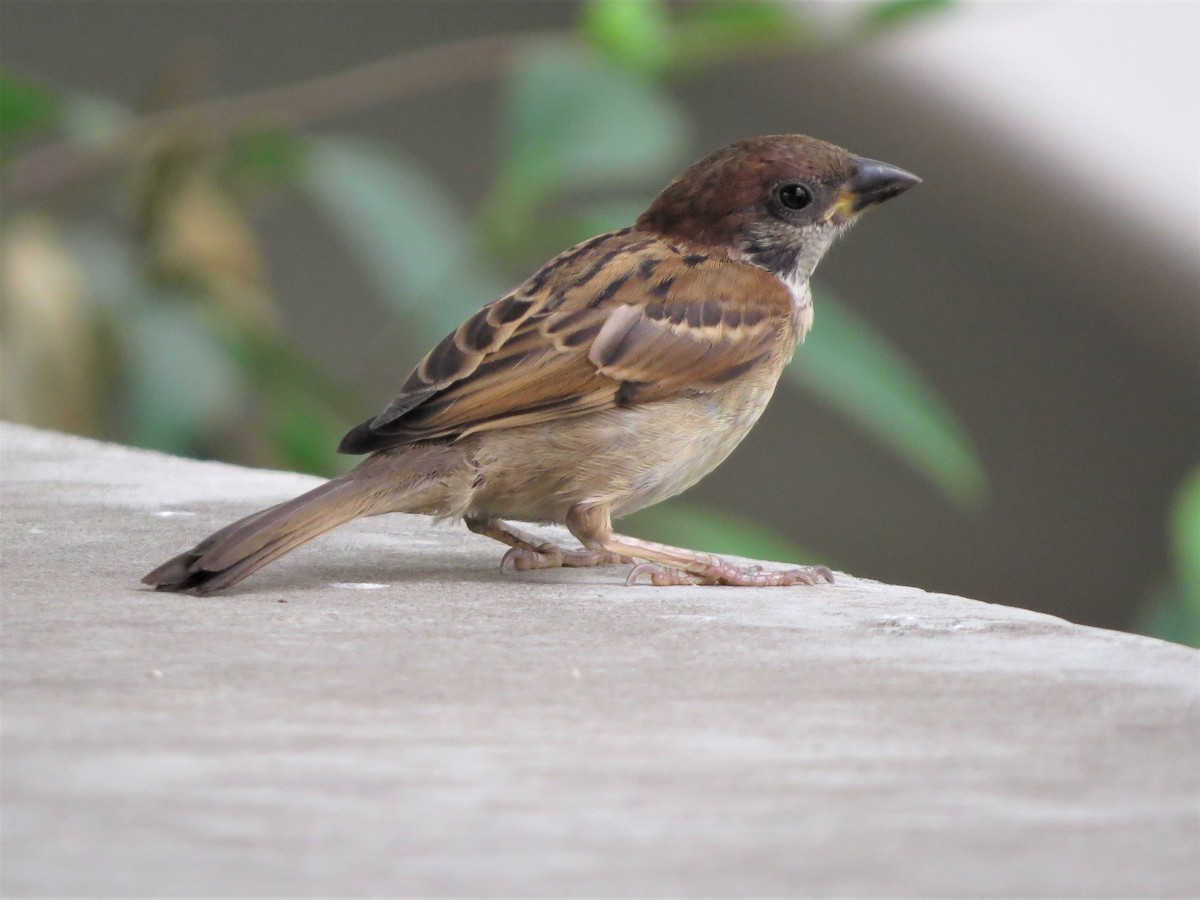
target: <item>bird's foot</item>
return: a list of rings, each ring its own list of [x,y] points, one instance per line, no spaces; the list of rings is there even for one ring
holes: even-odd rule
[[[503,572],[510,563],[514,571],[518,572],[539,569],[563,567],[592,567],[605,565],[628,564],[634,562],[630,558],[606,551],[578,550],[563,549],[549,542],[535,545],[513,546],[505,553],[501,560],[500,567]]]
[[[802,584],[814,586],[823,580],[832,583],[834,579],[833,573],[825,566],[801,567],[780,571],[771,571],[753,563],[741,565],[710,553],[682,548],[614,533],[611,526],[610,510],[606,505],[578,506],[570,510],[566,518],[567,527],[585,547],[592,547],[642,560],[628,575],[626,585],[634,585],[643,574],[649,576],[650,584],[660,586],[691,584],[767,587]]]
[[[626,580],[626,585],[634,585],[642,575],[648,575],[650,584],[656,586],[696,585],[764,586],[816,585],[822,580],[833,583],[834,577],[830,569],[824,566],[800,567],[782,571],[767,571],[761,565],[738,566],[724,560],[698,565],[696,572],[649,563],[642,563],[632,569]]]
[[[501,557],[500,568],[504,572],[510,564],[516,572],[559,567],[591,567],[604,565],[631,564],[635,560],[607,550],[565,549],[549,542],[539,540],[535,535],[525,532],[499,519],[466,518],[465,523],[470,530],[510,545],[510,549]]]

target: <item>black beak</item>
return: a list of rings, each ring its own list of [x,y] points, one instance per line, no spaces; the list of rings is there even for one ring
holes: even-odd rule
[[[854,160],[855,172],[845,187],[851,198],[851,213],[856,213],[868,207],[876,205],[894,197],[921,182],[920,178],[907,171],[886,163],[859,157]]]

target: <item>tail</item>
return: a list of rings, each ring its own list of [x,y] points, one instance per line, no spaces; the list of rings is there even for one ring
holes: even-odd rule
[[[393,503],[385,505],[376,479],[362,477],[361,469],[325,483],[294,499],[258,512],[220,529],[188,551],[169,560],[143,577],[142,582],[163,591],[190,591],[210,593],[232,586],[267,564],[326,532],[357,517],[404,508]]]

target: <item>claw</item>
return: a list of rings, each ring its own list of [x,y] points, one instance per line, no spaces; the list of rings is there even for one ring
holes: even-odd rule
[[[627,586],[633,586],[637,583],[637,579],[643,574],[647,574],[659,569],[660,567],[647,563],[643,563],[634,566],[628,574],[625,584]]]
[[[513,547],[504,553],[500,561],[499,567],[501,572],[505,572],[508,564],[512,563],[513,567],[513,571],[521,571],[516,559],[526,553],[522,548]]]
[[[650,563],[642,563],[633,567],[626,579],[625,586],[632,586],[636,584],[639,577],[644,574],[650,576],[650,583],[656,585],[662,584],[658,579],[668,571],[662,566]]]
[[[562,554],[552,547],[548,549],[544,547],[533,548],[519,547],[513,547],[508,550],[501,559],[500,565],[501,571],[505,571],[506,565],[511,562],[514,571],[519,572],[536,569],[557,567],[562,565]]]

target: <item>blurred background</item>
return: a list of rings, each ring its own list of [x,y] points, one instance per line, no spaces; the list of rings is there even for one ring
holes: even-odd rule
[[[572,242],[628,223],[685,164],[730,141],[762,133],[805,132],[918,172],[925,184],[868,217],[818,271],[816,324],[762,422],[720,471],[683,497],[627,520],[632,534],[753,556],[823,563],[868,577],[1050,612],[1075,621],[1200,643],[1200,5],[1179,2],[961,4],[923,0],[830,4],[749,2],[374,0],[301,2],[4,0],[0,5],[0,415],[7,419],[191,456],[333,474],[355,462],[332,453],[340,434],[386,405],[422,352],[465,317]]]

